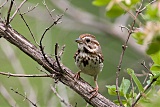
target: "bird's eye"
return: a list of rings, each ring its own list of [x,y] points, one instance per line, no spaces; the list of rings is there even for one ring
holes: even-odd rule
[[[89,43],[90,41],[90,39],[86,39],[86,42]]]

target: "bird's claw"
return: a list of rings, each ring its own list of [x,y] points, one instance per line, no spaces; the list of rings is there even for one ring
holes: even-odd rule
[[[78,79],[80,78],[80,72],[77,72],[73,78],[75,79],[73,80]]]
[[[98,95],[98,88],[97,87],[95,88],[88,93],[93,93],[94,91],[94,94],[88,99],[90,100]]]

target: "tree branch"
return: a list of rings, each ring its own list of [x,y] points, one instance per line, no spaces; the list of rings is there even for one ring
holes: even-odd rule
[[[6,24],[7,26],[10,22],[10,15],[13,4],[14,0],[11,0],[10,6],[8,12],[7,17]]]
[[[7,72],[9,73],[4,72],[0,72],[1,75],[4,75],[9,77],[7,78],[12,77],[49,77],[53,78],[54,76],[54,74],[29,74],[31,75],[27,74],[14,74]]]
[[[98,93],[99,94],[95,97],[91,99],[90,98],[92,95],[90,93],[91,90],[93,90],[93,87],[92,87],[86,82],[82,79],[80,77],[80,79],[75,81],[73,78],[74,76],[73,72],[68,68],[62,64],[60,62],[61,67],[65,73],[61,73],[59,72],[60,70],[59,65],[58,67],[57,63],[53,63],[54,69],[50,66],[48,62],[44,59],[42,52],[36,46],[31,43],[23,36],[17,32],[17,31],[10,27],[5,24],[4,22],[0,21],[0,35],[12,44],[19,48],[22,51],[34,60],[51,74],[55,74],[59,80],[60,81],[64,84],[66,85],[76,92],[90,104],[95,107],[107,107],[109,106],[114,107],[118,107],[118,106],[105,97]],[[50,57],[46,56],[50,62],[55,62],[55,60]]]
[[[56,90],[56,86],[52,86],[51,84],[51,87],[50,85],[51,89],[54,93],[60,100],[66,107],[74,107],[66,101],[60,96]]]
[[[30,100],[27,96],[20,93],[12,88],[11,89],[12,91],[19,95],[23,97],[35,107],[39,107],[35,104],[37,103],[32,103],[34,102]]]

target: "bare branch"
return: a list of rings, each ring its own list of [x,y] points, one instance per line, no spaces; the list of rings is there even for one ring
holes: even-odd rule
[[[28,24],[24,18],[23,16],[24,12],[23,15],[20,11],[20,9],[18,9],[19,13],[19,14],[27,27],[35,43],[39,46],[39,45],[34,36]],[[36,8],[36,6],[38,6],[38,4],[31,9],[26,12],[29,12]],[[26,14],[26,13],[25,12],[25,14]]]
[[[20,15],[22,19],[27,27],[35,43],[39,46],[38,42],[36,40],[34,35],[33,34],[33,33],[30,28],[26,21],[21,13],[20,14]],[[20,12],[20,11],[19,10],[19,12]]]
[[[35,9],[38,5],[38,3],[36,4],[37,5],[32,8],[28,9],[28,11],[23,13],[20,12],[20,9],[27,0],[24,0],[19,6],[12,16],[10,22],[11,22],[17,13],[18,11],[19,13],[19,14],[27,27],[35,43],[39,46],[39,45],[34,36],[29,26],[23,16],[25,14]],[[16,5],[16,4],[15,3],[15,5]]]
[[[48,28],[47,27],[41,37],[40,42],[40,44],[42,44],[42,41],[47,31],[51,29],[49,28],[51,28],[55,25],[61,22],[59,22],[60,18],[61,20],[62,18],[64,14],[63,14],[59,16],[58,17]],[[41,45],[41,46],[42,46],[43,45]]]
[[[122,33],[124,28],[125,29],[128,31],[129,34],[130,29],[125,26],[120,25],[122,26],[120,26]]]
[[[139,77],[143,77],[149,74],[147,73],[146,72],[142,70],[142,74],[135,73],[136,76]]]
[[[43,3],[47,10],[53,21],[54,20],[55,20],[52,15],[51,12],[52,12],[56,10],[54,9],[51,11],[49,9],[45,2],[45,0],[43,2]]]
[[[28,11],[21,13],[21,15],[24,15],[34,10],[39,4],[38,2],[34,7],[28,7]]]
[[[145,83],[146,82],[148,77],[150,73],[146,73],[146,72],[142,70],[142,74],[138,74],[136,73],[134,74],[138,77],[142,77],[145,76],[145,78],[143,82],[144,85]]]
[[[44,51],[44,48],[42,44],[42,41],[47,31],[51,29],[49,28],[51,28],[55,25],[59,24],[61,19],[62,19],[62,18],[64,14],[64,12],[62,15],[58,16],[58,18],[47,28],[45,30],[41,37],[40,42],[40,46],[39,46],[44,58],[49,64],[52,68],[53,67],[51,62],[48,60]],[[66,13],[67,8],[65,11]]]
[[[8,11],[7,18],[6,25],[7,27],[10,22],[10,18],[11,8],[12,10],[14,0],[11,0],[10,6]]]
[[[12,77],[47,77],[54,78],[54,74],[44,74],[46,75],[42,74],[41,75],[39,74],[14,74],[7,72],[9,73],[4,72],[0,72],[1,75],[5,75],[9,77],[7,78]]]
[[[152,74],[153,77],[155,75],[148,69],[150,68],[147,68],[146,64],[145,66],[145,61],[143,61],[142,60],[141,65],[148,70],[150,74]]]
[[[30,100],[27,96],[20,93],[12,88],[11,89],[12,91],[21,96],[31,103],[34,107],[39,107],[37,105]]]
[[[143,84],[145,84],[149,75],[149,74],[148,72],[143,82]]]
[[[19,10],[27,0],[24,0],[17,8],[11,17],[9,22],[11,23],[11,21],[12,21]],[[16,5],[16,4],[15,3],[15,5]]]
[[[55,55],[56,61],[59,67],[61,72],[63,72],[63,71],[60,64],[58,56],[57,52],[58,54],[58,47],[59,49],[58,43],[56,43],[55,48]]]
[[[157,1],[158,0],[154,0],[150,2],[148,4],[142,8],[139,8],[140,11],[138,12],[140,12],[144,11],[147,7],[148,6],[153,3]],[[142,1],[143,1],[144,0],[142,0]]]
[[[54,93],[60,100],[66,107],[74,107],[66,101],[60,96],[56,90],[56,86],[52,87],[54,86],[50,85],[51,88]]]
[[[0,6],[0,9],[4,7],[4,5],[9,1],[7,0]]]
[[[60,59],[63,54],[65,47],[65,46],[64,44],[58,54],[58,55]]]

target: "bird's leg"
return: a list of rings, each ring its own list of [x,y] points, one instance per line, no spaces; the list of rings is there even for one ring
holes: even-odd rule
[[[75,74],[74,79],[79,79],[80,77],[81,70],[79,71]]]
[[[97,79],[97,75],[96,77],[95,75],[94,80],[96,87],[91,91],[89,92],[91,93],[95,92],[94,93],[91,97],[90,99],[91,99],[97,95],[98,93],[99,85],[98,87]]]

